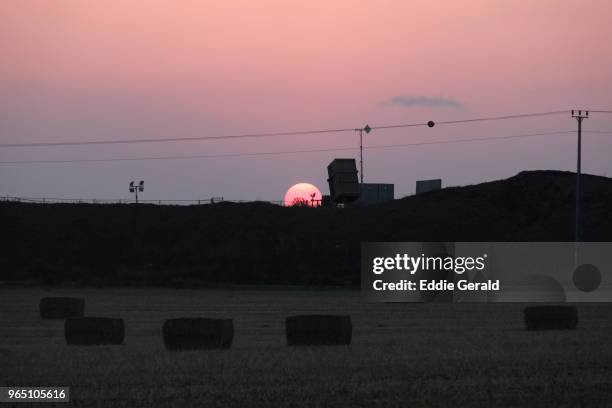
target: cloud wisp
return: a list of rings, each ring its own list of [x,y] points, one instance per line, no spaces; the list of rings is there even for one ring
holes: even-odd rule
[[[406,107],[418,107],[441,108],[449,108],[460,109],[464,107],[463,103],[457,100],[449,98],[424,96],[404,95],[398,95],[387,100],[386,103],[388,104]]]

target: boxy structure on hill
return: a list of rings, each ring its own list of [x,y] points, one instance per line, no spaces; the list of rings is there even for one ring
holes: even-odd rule
[[[360,185],[360,198],[354,203],[361,205],[369,205],[382,203],[394,200],[394,184],[380,183],[364,183]]]
[[[416,183],[416,194],[419,194],[427,192],[436,190],[440,190],[442,182],[441,179],[433,179],[429,180],[418,180]]]
[[[394,184],[372,183],[359,183],[355,159],[343,159],[334,159],[327,167],[329,179],[328,180],[330,192],[330,201],[336,204],[348,204],[353,203],[357,205],[371,205],[393,200],[394,198]]]
[[[349,203],[354,201],[360,197],[360,185],[358,179],[355,159],[335,159],[327,166],[328,174],[328,180],[331,198],[334,203]]]

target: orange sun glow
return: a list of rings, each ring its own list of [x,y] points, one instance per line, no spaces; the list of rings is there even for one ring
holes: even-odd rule
[[[285,206],[320,206],[321,204],[322,195],[319,189],[315,186],[309,183],[297,183],[288,189],[284,197],[284,202]]]

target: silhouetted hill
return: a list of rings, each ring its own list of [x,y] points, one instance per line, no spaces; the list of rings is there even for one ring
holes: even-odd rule
[[[522,172],[509,179],[462,187],[454,187],[364,208],[329,209],[287,208],[259,202],[240,204],[230,203],[196,206],[53,204],[0,203],[0,223],[2,227],[0,281],[41,281],[45,283],[181,285],[231,283],[260,284],[357,284],[359,279],[360,243],[370,241],[572,241],[574,237],[575,173],[554,171]],[[584,241],[612,241],[612,179],[588,175],[583,177]]]

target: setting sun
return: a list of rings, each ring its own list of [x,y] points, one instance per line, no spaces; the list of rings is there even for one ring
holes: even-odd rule
[[[309,183],[297,183],[288,189],[284,197],[284,202],[285,206],[305,205],[312,206],[317,206],[321,205],[322,194],[317,187]]]

